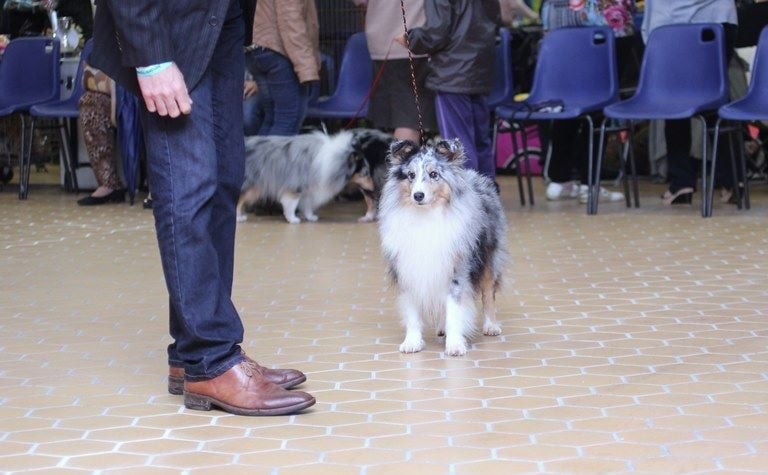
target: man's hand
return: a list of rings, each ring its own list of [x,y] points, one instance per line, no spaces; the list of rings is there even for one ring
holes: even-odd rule
[[[246,99],[255,95],[258,91],[258,87],[256,82],[252,80],[245,80],[244,85],[244,92],[243,99]]]
[[[174,63],[170,66],[154,74],[146,76],[138,76],[139,86],[148,111],[163,116],[177,117],[182,114],[187,115],[191,113],[192,103],[182,73]]]

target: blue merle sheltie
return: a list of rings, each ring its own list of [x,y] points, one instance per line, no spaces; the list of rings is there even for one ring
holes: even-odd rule
[[[500,335],[501,328],[496,319],[495,298],[508,257],[506,242],[506,220],[498,193],[492,180],[462,166],[464,159],[463,147],[458,140],[438,142],[435,146],[421,148],[409,140],[392,143],[389,158],[390,164],[379,207],[379,226],[381,242],[392,282],[399,292],[398,303],[406,333],[405,338],[399,348],[402,353],[418,352],[425,348],[423,334],[425,323],[435,326],[439,335],[445,335],[445,354],[453,356],[465,355],[470,341],[476,332],[477,296],[482,300],[483,325],[482,330],[485,335]]]

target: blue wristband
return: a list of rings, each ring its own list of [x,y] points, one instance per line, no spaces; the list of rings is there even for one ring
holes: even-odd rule
[[[173,64],[172,62],[167,62],[143,67],[136,67],[136,71],[138,76],[150,76],[155,74],[167,68]]]

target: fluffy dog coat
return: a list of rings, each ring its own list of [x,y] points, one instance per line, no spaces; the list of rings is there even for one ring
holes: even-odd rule
[[[373,184],[367,162],[362,157],[355,134],[347,130],[331,136],[318,132],[287,137],[277,136],[251,137],[246,138],[245,178],[237,208],[238,222],[247,220],[245,208],[263,199],[277,201],[282,205],[285,218],[289,223],[299,223],[300,219],[296,213],[297,209],[309,221],[317,221],[316,210],[336,196],[350,180],[363,189],[373,190]]]
[[[506,247],[506,221],[497,191],[491,180],[461,166],[465,155],[460,142],[456,140],[421,149],[410,141],[394,142],[391,148],[388,176],[382,192],[379,213],[380,237],[391,280],[399,292],[398,302],[406,334],[399,351],[406,353],[421,351],[425,346],[423,335],[424,324],[428,322],[437,326],[439,335],[445,334],[445,353],[456,357],[466,354],[468,341],[476,334],[476,296],[481,296],[484,321],[482,328],[485,335],[498,335],[502,331],[496,320],[495,297],[508,257]]]

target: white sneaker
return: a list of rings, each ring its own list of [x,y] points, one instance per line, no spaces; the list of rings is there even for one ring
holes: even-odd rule
[[[624,201],[624,194],[620,192],[609,191],[601,186],[599,193],[599,202],[615,202]],[[585,189],[579,194],[579,203],[586,204],[588,200],[588,190],[585,185]]]
[[[580,185],[576,182],[570,182],[560,183],[550,182],[547,187],[546,192],[546,199],[552,201],[574,199],[578,197],[582,192],[586,194],[587,190],[586,185]]]

